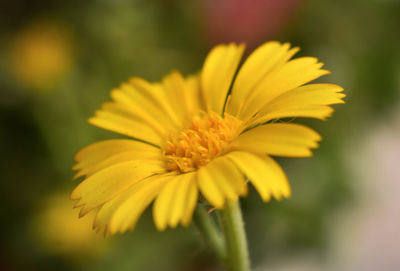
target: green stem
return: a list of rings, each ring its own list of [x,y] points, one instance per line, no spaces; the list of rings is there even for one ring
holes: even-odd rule
[[[217,256],[219,260],[225,263],[226,261],[226,250],[224,240],[220,232],[217,228],[210,214],[208,214],[204,207],[199,204],[195,211],[194,216],[194,220],[198,228],[202,234],[207,244],[213,251]]]
[[[225,239],[227,250],[227,260],[226,264],[229,271],[250,271],[250,265],[249,256],[246,237],[242,215],[239,203],[239,200],[236,201],[228,202],[226,207],[220,211],[221,222],[223,230],[225,235]]]

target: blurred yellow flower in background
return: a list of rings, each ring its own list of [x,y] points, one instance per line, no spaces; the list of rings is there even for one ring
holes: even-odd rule
[[[71,34],[66,27],[50,21],[42,21],[32,23],[20,31],[15,37],[12,43],[10,63],[10,67],[16,78],[28,87],[41,91],[47,91],[58,84],[68,73],[71,70],[73,62],[72,49]]]
[[[125,135],[131,139],[116,139],[95,143],[81,150],[76,156],[77,177],[86,176],[72,193],[70,198],[78,201],[75,207],[81,207],[80,216],[95,210],[94,228],[113,234],[132,229],[144,210],[154,201],[153,216],[157,228],[163,231],[167,226],[175,227],[180,223],[185,226],[189,224],[200,192],[211,205],[221,210],[227,203],[247,194],[247,179],[252,183],[264,201],[268,201],[272,197],[279,199],[290,196],[290,187],[284,172],[271,156],[294,157],[309,157],[321,138],[315,131],[302,125],[290,123],[277,123],[276,120],[294,117],[325,119],[334,111],[329,105],[343,102],[342,88],[332,84],[305,84],[329,72],[320,68],[324,65],[311,56],[290,60],[298,50],[285,43],[269,42],[262,45],[250,55],[238,70],[245,46],[233,44],[216,46],[209,54],[200,73],[186,78],[176,71],[169,74],[159,83],[151,83],[139,78],[134,78],[111,92],[112,102],[105,103],[89,121],[93,125]]]
[[[43,249],[49,253],[79,258],[84,257],[96,257],[104,254],[110,245],[110,241],[105,239],[91,230],[91,222],[93,218],[89,216],[84,219],[77,219],[77,214],[76,210],[72,209],[70,202],[63,193],[50,195],[43,203],[44,208],[36,215],[34,223],[37,237],[39,239]]]

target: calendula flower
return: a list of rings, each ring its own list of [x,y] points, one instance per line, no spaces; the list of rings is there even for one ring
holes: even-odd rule
[[[185,78],[175,70],[158,83],[151,83],[139,78],[133,78],[111,92],[112,102],[105,103],[89,121],[93,125],[125,135],[131,138],[110,140],[95,143],[81,150],[75,157],[77,163],[74,169],[78,171],[76,177],[85,176],[84,180],[72,192],[71,199],[78,200],[76,206],[81,208],[80,216],[93,210],[97,212],[93,227],[112,234],[133,228],[144,210],[154,201],[153,214],[155,225],[159,230],[189,224],[200,193],[214,207],[218,209],[246,194],[248,189],[247,179],[253,185],[264,201],[269,201],[271,197],[278,199],[290,197],[290,187],[284,172],[271,156],[288,157],[309,157],[321,138],[318,133],[302,125],[290,123],[275,123],[277,119],[300,117],[324,119],[331,115],[333,110],[329,105],[343,102],[342,88],[332,84],[304,84],[330,72],[321,69],[323,64],[313,57],[303,57],[290,60],[299,49],[276,42],[269,42],[262,45],[249,56],[238,71],[244,49],[243,45],[230,44],[217,46],[208,54],[201,73]]]

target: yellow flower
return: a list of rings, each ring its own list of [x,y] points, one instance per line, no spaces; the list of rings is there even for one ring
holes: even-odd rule
[[[324,65],[311,56],[288,60],[299,50],[277,42],[267,42],[249,56],[237,73],[244,49],[243,45],[230,44],[217,46],[209,54],[200,73],[186,78],[175,71],[166,76],[158,83],[151,83],[139,78],[134,78],[111,92],[112,102],[105,103],[89,121],[93,125],[125,135],[131,138],[108,140],[92,144],[79,152],[75,158],[77,163],[74,169],[79,171],[75,177],[86,176],[72,193],[71,198],[78,201],[76,206],[81,207],[80,216],[96,209],[95,228],[112,234],[132,229],[143,212],[153,201],[153,216],[156,227],[160,230],[180,224],[189,225],[200,192],[211,205],[218,209],[224,208],[227,201],[233,201],[247,194],[247,179],[256,189],[264,201],[290,196],[290,187],[283,170],[270,156],[297,157],[308,157],[321,138],[315,131],[302,125],[289,123],[277,123],[273,120],[291,117],[304,117],[322,119],[329,117],[333,111],[329,104],[343,103],[342,87],[331,84],[305,84],[329,72],[320,68]]]
[[[38,22],[30,24],[17,34],[13,42],[12,54],[10,59],[11,63],[11,68],[16,78],[27,86],[40,91],[46,91],[50,89],[66,76],[71,69],[73,63],[71,39],[69,31],[65,28],[54,23],[48,22]]]

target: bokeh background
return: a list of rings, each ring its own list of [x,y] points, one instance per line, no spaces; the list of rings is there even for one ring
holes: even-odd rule
[[[287,41],[302,48],[299,56],[316,56],[333,72],[321,80],[344,86],[347,96],[345,105],[335,106],[336,111],[333,118],[327,122],[304,120],[323,135],[322,144],[311,159],[279,159],[291,180],[293,196],[287,200],[263,204],[253,190],[242,202],[254,270],[307,271],[338,270],[351,271],[400,270],[400,107],[400,0],[344,0],[328,1],[306,0],[88,0],[84,1],[38,0],[1,0],[0,5],[0,194],[0,270],[163,270],[168,271],[223,270],[203,243],[194,226],[159,233],[154,228],[149,210],[141,219],[135,231],[105,239],[91,231],[90,217],[79,220],[68,196],[77,182],[71,181],[74,153],[87,144],[99,140],[118,136],[91,126],[86,121],[101,103],[109,99],[109,91],[133,75],[156,81],[173,69],[179,69],[186,75],[199,71],[206,54],[213,45],[231,41],[246,42],[248,51],[269,40]]]

